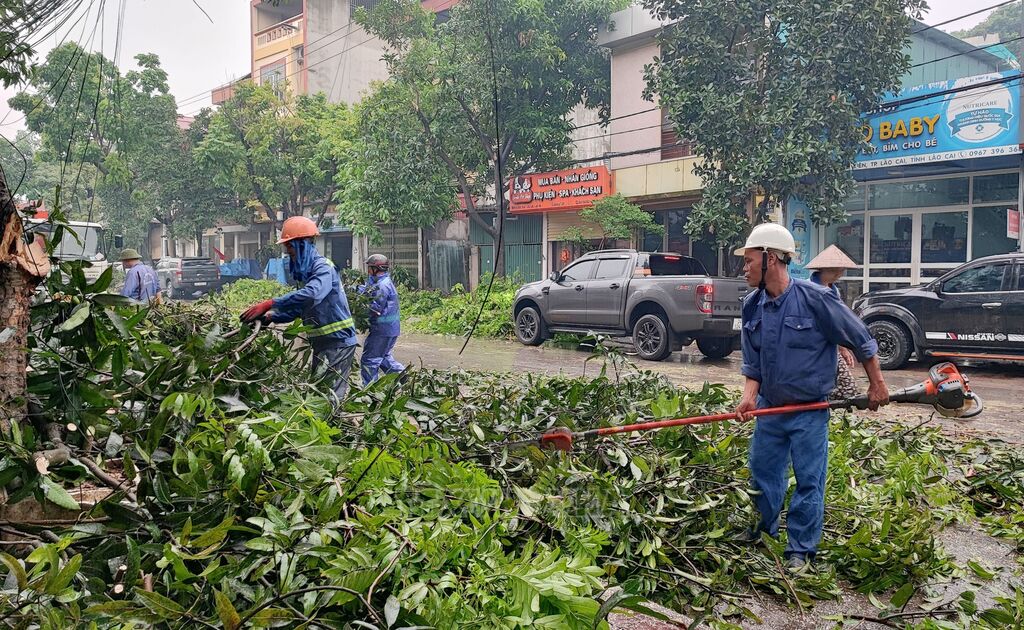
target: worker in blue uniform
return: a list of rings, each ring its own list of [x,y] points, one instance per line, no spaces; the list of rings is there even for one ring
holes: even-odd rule
[[[868,391],[869,406],[873,411],[890,400],[877,357],[877,344],[864,325],[829,288],[791,277],[787,266],[795,252],[794,237],[782,226],[768,223],[756,226],[744,245],[734,253],[744,257],[744,273],[749,286],[759,288],[745,298],[742,308],[742,372],[746,382],[737,413],[739,420],[748,421],[756,408],[824,401],[835,385],[838,346],[849,348],[865,368],[870,383]],[[822,533],[827,462],[829,410],[816,410],[757,418],[749,454],[749,464],[759,523],[739,537],[740,542],[754,542],[764,533],[774,537],[778,535],[780,514],[789,484],[790,462],[797,480],[787,513],[787,566],[796,572],[806,570],[815,559]]]
[[[158,276],[152,268],[141,261],[141,256],[136,249],[128,248],[121,252],[120,259],[126,272],[125,284],[120,294],[136,301],[146,303],[155,302],[160,303],[160,290]]]
[[[290,274],[302,287],[283,296],[255,304],[241,314],[241,321],[288,322],[300,317],[305,325],[311,328],[306,334],[313,351],[312,369],[314,376],[324,375],[330,382],[336,406],[346,397],[349,387],[349,380],[357,343],[357,333],[346,295],[337,272],[316,249],[312,239],[320,234],[315,223],[306,217],[296,216],[285,220],[278,244],[283,244],[289,256]]]
[[[367,258],[368,281],[361,289],[371,297],[369,320],[370,332],[364,341],[361,362],[361,375],[364,386],[376,380],[380,372],[389,373],[399,373],[405,368],[393,358],[392,353],[400,333],[400,317],[398,293],[389,273],[389,260],[385,255],[375,254]]]

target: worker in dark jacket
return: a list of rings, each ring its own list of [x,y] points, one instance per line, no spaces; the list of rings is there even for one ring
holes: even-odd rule
[[[745,378],[744,392],[736,414],[745,422],[757,408],[824,401],[835,385],[838,344],[850,348],[866,370],[870,383],[868,395],[871,410],[888,403],[889,396],[876,355],[878,346],[864,325],[831,289],[789,276],[788,264],[795,253],[794,238],[783,226],[767,223],[756,226],[743,246],[734,253],[744,256],[744,271],[748,284],[759,289],[746,296],[742,308],[742,373]],[[797,481],[787,513],[787,566],[798,572],[810,567],[819,546],[822,531],[827,460],[829,410],[816,410],[757,418],[750,449],[749,463],[753,487],[759,492],[753,497],[760,516],[757,526],[741,535],[740,541],[757,541],[763,531],[774,538],[778,532],[780,514],[787,491],[790,461]]]
[[[306,333],[313,352],[312,370],[316,377],[324,372],[329,374],[336,405],[345,398],[349,387],[349,379],[357,343],[357,334],[347,299],[337,272],[316,249],[312,239],[320,234],[315,223],[306,217],[297,216],[287,219],[284,223],[278,243],[283,244],[290,258],[289,266],[292,277],[302,287],[283,296],[258,303],[241,314],[242,321],[289,322],[301,316],[304,324],[312,328]]]
[[[155,301],[159,303],[160,295],[159,278],[152,268],[141,261],[141,256],[136,249],[128,248],[121,252],[120,259],[126,272],[125,284],[121,292],[122,295],[136,301],[147,303]]]
[[[369,320],[370,329],[365,341],[361,361],[361,372],[363,384],[367,385],[377,379],[379,372],[390,373],[401,372],[405,368],[393,358],[392,353],[400,333],[400,317],[398,293],[389,273],[389,261],[385,255],[373,254],[366,261],[368,272],[368,281],[361,289],[371,297]]]

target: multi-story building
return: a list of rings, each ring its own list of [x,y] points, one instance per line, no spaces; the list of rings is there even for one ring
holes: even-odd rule
[[[811,224],[806,207],[796,199],[787,204],[786,216],[776,217],[797,234],[801,254],[794,268],[799,275],[805,262],[830,243],[838,243],[861,267],[848,273],[844,294],[850,300],[867,290],[902,286],[925,281],[978,256],[1020,249],[1021,166],[1019,121],[1020,83],[1018,62],[991,38],[974,46],[940,30],[914,22],[909,50],[913,65],[902,81],[904,92],[892,99],[897,103],[918,97],[883,114],[866,114],[876,152],[860,156],[853,173],[860,184],[846,206],[851,218],[844,225],[820,226]],[[684,230],[693,204],[701,198],[702,182],[692,171],[696,162],[686,141],[680,141],[657,103],[643,99],[644,69],[659,53],[656,37],[663,25],[640,6],[632,6],[615,14],[599,38],[611,51],[612,98],[609,163],[615,190],[654,214],[665,233],[639,235],[636,244],[643,249],[675,251],[700,258],[710,270],[724,271],[725,255],[706,239],[690,238]],[[955,91],[964,85],[987,84],[960,96]]]
[[[384,42],[366,32],[355,20],[357,9],[373,9],[377,0],[251,0],[250,19],[251,72],[242,79],[270,85],[297,95],[324,93],[331,102],[357,103],[374,81],[383,81],[389,76],[382,58],[387,48]],[[322,227],[317,247],[340,268],[356,266],[371,253],[384,253],[425,283],[429,277],[427,250],[431,241],[442,241],[436,247],[443,249],[468,242],[468,226],[464,219],[429,230],[388,225],[382,226],[383,242],[374,244],[365,238],[355,237],[347,227],[336,225]],[[206,233],[212,251],[220,251],[226,258],[252,257],[270,242],[271,223],[264,217],[248,225],[223,225]],[[442,19],[457,0],[422,0],[421,5]],[[214,90],[211,95],[214,105],[224,102],[234,93],[230,83]],[[451,282],[466,282],[463,272]],[[439,264],[448,263],[444,256]]]

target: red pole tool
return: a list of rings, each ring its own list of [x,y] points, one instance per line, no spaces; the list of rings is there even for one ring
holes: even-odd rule
[[[935,365],[930,369],[928,379],[912,386],[898,390],[889,396],[892,403],[931,404],[942,416],[966,419],[974,418],[984,410],[981,398],[971,391],[966,377],[960,374],[955,365],[947,362]],[[700,416],[605,427],[576,432],[563,427],[556,427],[533,439],[506,443],[506,446],[538,445],[543,448],[570,451],[574,440],[623,433],[640,432],[677,426],[701,424],[736,419],[736,412]],[[796,404],[758,409],[748,414],[754,416],[767,416],[822,409],[844,409],[855,408],[863,410],[868,408],[868,399],[865,394],[854,398],[839,400]]]

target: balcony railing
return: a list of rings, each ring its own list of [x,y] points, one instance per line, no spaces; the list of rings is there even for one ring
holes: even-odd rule
[[[261,47],[269,45],[279,40],[289,38],[302,33],[303,21],[303,16],[299,15],[255,33],[255,41],[256,47]]]

